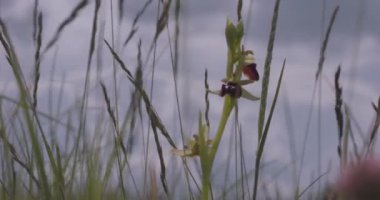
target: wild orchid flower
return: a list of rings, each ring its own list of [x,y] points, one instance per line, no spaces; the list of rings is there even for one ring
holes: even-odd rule
[[[227,78],[222,79],[222,85],[220,90],[212,91],[214,90],[209,90],[208,92],[224,97],[226,94],[234,98],[239,98],[241,97],[252,101],[256,101],[260,99],[259,97],[253,95],[241,86],[251,84],[259,80],[259,73],[258,73],[256,68],[257,66],[252,56],[246,55],[244,64],[240,69],[236,69],[234,73],[234,77],[235,79],[239,71],[240,71],[249,79],[243,79],[236,81],[232,80],[228,80]],[[250,53],[252,52],[250,51],[246,51]]]
[[[259,80],[259,75],[257,71],[253,56],[248,54],[253,54],[252,51],[247,51],[244,61],[245,61],[241,69],[236,69],[233,76],[236,76],[238,72],[236,71],[240,70],[248,79],[240,80],[235,82],[232,80],[222,79],[222,85],[220,90],[214,91],[210,90],[207,92],[223,97],[227,95],[237,99],[241,97],[252,101],[256,101],[260,99],[260,98],[253,95],[241,86],[251,84]],[[172,153],[179,156],[184,157],[190,157],[199,156],[200,140],[201,138],[205,144],[208,149],[212,143],[212,141],[209,137],[209,131],[207,126],[203,125],[204,129],[203,139],[200,135],[194,134],[192,139],[188,140],[187,144],[185,145],[183,149],[172,149]]]

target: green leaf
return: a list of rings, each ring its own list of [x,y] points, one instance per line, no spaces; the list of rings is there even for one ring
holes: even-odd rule
[[[254,194],[253,199],[256,199],[258,181],[259,177],[260,164],[261,160],[264,150],[266,139],[268,135],[271,122],[274,111],[276,105],[279,92],[282,81],[284,69],[285,69],[286,60],[284,60],[280,75],[278,80],[274,98],[271,106],[268,118],[266,122],[262,137],[259,138],[259,145],[257,148],[255,166],[254,190]]]

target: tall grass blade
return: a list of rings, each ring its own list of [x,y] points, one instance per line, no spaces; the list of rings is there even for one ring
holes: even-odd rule
[[[66,27],[72,22],[74,21],[77,16],[80,12],[82,10],[88,5],[88,0],[83,0],[79,2],[71,12],[69,16],[61,22],[53,37],[47,44],[43,52],[47,52],[58,40],[60,36],[60,35],[65,28]]]
[[[72,125],[65,123],[63,120],[57,119],[50,115],[44,112],[37,110],[36,111],[36,112],[38,115],[43,117],[51,121],[52,122],[56,123],[62,126],[67,128],[70,132],[74,131],[75,129]],[[4,100],[12,103],[18,106],[20,105],[20,101],[17,100],[10,97],[6,96],[0,94],[0,100]],[[32,110],[30,107],[29,110]]]
[[[16,53],[14,49],[10,38],[5,25],[0,18],[0,40],[6,52],[7,59],[12,69],[14,77],[15,77],[19,92],[20,104],[23,114],[24,119],[27,125],[28,130],[32,145],[33,154],[35,154],[39,181],[41,181],[41,194],[42,198],[48,200],[52,198],[50,188],[45,168],[44,157],[43,152],[40,147],[40,143],[37,134],[35,125],[33,121],[33,117],[29,111],[30,101],[30,96],[27,88],[23,81],[22,72]]]
[[[291,171],[292,176],[293,188],[293,192],[294,198],[296,197],[295,192],[296,194],[297,182],[297,163],[298,165],[297,147],[295,138],[295,131],[292,112],[291,111],[288,93],[285,86],[283,93],[283,98],[284,116],[286,124],[286,131],[288,140],[289,148],[289,155],[291,160],[291,164],[292,172]]]
[[[370,136],[370,138],[368,146],[369,149],[373,147],[376,135],[377,135],[378,130],[380,126],[380,96],[377,103],[377,107],[373,102],[372,104],[373,108],[375,111],[375,118],[374,123],[371,129]]]
[[[307,189],[310,189],[314,184],[318,182],[321,178],[329,173],[329,171],[326,171],[326,172],[320,175],[309,184],[305,189],[301,191],[299,195],[297,196],[296,200],[300,199],[303,195],[304,194],[309,190]]]
[[[125,1],[123,0],[118,0],[119,15],[119,22],[121,22],[124,14],[124,5]]]
[[[109,49],[114,59],[116,59],[116,60],[119,64],[123,71],[127,73],[127,78],[132,81],[134,81],[132,73],[131,73],[124,63],[116,52],[106,40],[104,40],[105,43]]]
[[[95,7],[93,19],[92,26],[91,37],[90,44],[89,55],[87,64],[87,68],[89,69],[91,64],[92,57],[95,49],[95,43],[97,30],[98,18],[98,14],[101,4],[101,0],[96,0],[95,3]]]
[[[309,134],[311,119],[315,97],[316,92],[317,84],[314,84],[313,90],[312,93],[312,99],[310,105],[310,110],[309,110],[306,124],[306,128],[305,135],[302,145],[301,155],[300,166],[298,169],[299,171],[297,181],[297,186],[295,194],[295,196],[299,196],[299,186],[300,180],[302,173],[304,161],[304,157],[306,149],[306,144]],[[325,58],[325,54],[331,30],[335,20],[337,13],[339,9],[338,5],[334,10],[330,20],[329,26],[326,32],[325,37],[321,46],[319,62],[318,63],[318,67],[316,75],[316,81],[319,80],[319,75],[322,71]],[[320,149],[318,152],[318,160],[319,158],[318,166],[318,170],[320,173]],[[320,134],[318,134],[318,148],[320,148]],[[320,93],[319,97],[319,101],[320,103],[321,93],[321,89],[320,87],[319,93]],[[320,86],[321,88],[321,83],[320,82]],[[320,112],[319,115],[320,117]]]
[[[140,91],[144,100],[147,112],[149,116],[151,123],[152,129],[153,131],[156,144],[157,150],[160,160],[161,171],[160,175],[162,184],[164,188],[166,194],[168,195],[168,190],[165,176],[166,176],[165,170],[165,166],[162,151],[162,149],[158,139],[158,134],[156,128],[158,128],[163,136],[166,138],[170,145],[174,148],[176,148],[176,146],[174,142],[171,138],[168,132],[158,116],[150,102],[148,97],[144,90],[140,88]]]
[[[274,44],[275,40],[277,25],[277,21],[279,13],[280,1],[281,0],[276,0],[276,2],[274,8],[271,26],[271,28],[267,49],[267,54],[264,66],[264,69],[261,96],[260,107],[258,125],[258,141],[260,141],[262,137],[266,110],[267,98],[269,84],[270,72],[272,57]]]
[[[102,89],[103,94],[107,107],[107,111],[111,119],[112,124],[113,124],[115,136],[115,144],[120,145],[120,147],[125,155],[126,153],[126,149],[123,143],[123,141],[120,134],[117,121],[112,108],[111,107],[110,103],[110,99],[109,99],[105,85],[101,82],[100,84]]]
[[[171,2],[171,0],[168,0],[163,2],[163,8],[161,14],[157,22],[156,26],[156,30],[154,38],[154,39],[156,42],[158,38],[161,33],[166,26],[168,22],[169,17],[169,13]]]
[[[205,111],[205,119],[207,127],[211,128],[210,127],[209,114],[209,110],[210,104],[208,94],[209,94],[208,90],[209,92],[208,77],[208,73],[206,68],[204,76],[205,93],[205,102],[206,106]]]
[[[80,100],[79,117],[79,125],[75,142],[73,150],[74,152],[72,159],[77,160],[81,160],[79,153],[80,149],[80,142],[83,142],[83,149],[86,150],[87,146],[84,138],[85,138],[84,134],[86,133],[87,113],[88,92],[89,78],[91,67],[91,62],[95,45],[95,39],[97,28],[97,18],[98,12],[100,5],[100,1],[98,0],[95,3],[94,15],[93,20],[91,34],[89,53],[87,63],[85,74],[84,86],[82,96]],[[55,35],[51,41],[50,41],[45,49],[45,52],[57,41],[61,33],[67,25],[69,25],[77,16],[81,10],[85,8],[88,4],[88,0],[83,0],[77,4],[77,5],[71,13],[69,17],[64,20],[60,25]],[[79,162],[73,162],[73,169],[71,175],[71,179],[74,179],[75,174],[74,173],[77,169]]]
[[[342,88],[339,83],[340,73],[340,71],[341,69],[339,65],[338,68],[335,74],[335,111],[338,129],[338,147],[337,152],[338,150],[338,155],[340,158],[341,160],[342,147],[343,127],[343,122],[342,105],[343,101],[342,100]]]
[[[106,40],[105,42],[116,61],[118,62],[123,71],[127,73],[127,77],[134,86],[138,89],[145,104],[146,110],[150,119],[151,123],[151,125],[153,125],[160,130],[161,133],[166,139],[171,146],[176,149],[177,148],[174,142],[169,133],[163,124],[161,120],[150,101],[148,96],[145,90],[138,85],[135,80],[130,71],[129,71],[124,63],[118,55],[112,48],[108,43]]]
[[[33,11],[33,40],[36,40],[37,36],[37,35],[38,29],[37,31],[38,17],[39,14],[38,10],[39,4],[39,0],[34,0]]]
[[[178,76],[178,72],[179,50],[179,45],[180,27],[180,16],[181,4],[181,0],[176,0],[175,7],[175,24],[174,43],[174,49],[173,68],[173,74],[175,78],[175,82],[176,81]],[[170,42],[170,38],[169,36],[169,40]],[[169,31],[168,32],[169,34]]]
[[[256,153],[255,170],[254,188],[253,191],[253,199],[255,200],[257,196],[257,191],[259,175],[260,165],[261,160],[267,136],[268,135],[272,117],[273,115],[277,100],[280,88],[282,81],[283,73],[285,68],[286,60],[284,60],[280,75],[278,80],[275,94],[271,107],[267,121],[265,125],[265,130],[264,128],[263,134],[259,141],[259,145]]]
[[[16,149],[12,143],[11,144],[6,134],[2,116],[0,114],[1,119],[0,120],[0,139],[2,140],[4,152],[9,152],[11,156],[13,161],[19,165],[20,165],[20,167],[24,169],[30,177],[32,181],[36,184],[37,188],[40,189],[41,185],[39,180],[38,179],[34,174],[33,170],[32,169],[26,162],[21,160],[19,155],[16,150]]]
[[[33,113],[36,120],[37,125],[41,133],[44,145],[48,154],[49,160],[53,169],[54,174],[57,170],[56,169],[56,162],[50,146],[48,142],[45,134],[43,129],[38,115],[37,114],[37,97],[38,85],[40,77],[40,53],[42,42],[43,20],[42,13],[40,12],[38,13],[37,22],[37,27],[35,27],[35,30],[37,30],[36,34],[35,43],[36,47],[35,54],[35,66],[34,73],[35,71],[34,84],[33,92],[32,97],[33,95],[32,107]]]
[[[127,148],[128,153],[132,153],[132,149],[135,138],[134,134],[136,123],[136,119],[139,118],[141,122],[143,121],[142,116],[142,109],[141,107],[142,99],[139,91],[136,86],[135,88],[131,95],[131,101],[128,107],[127,113],[126,114],[125,121],[122,126],[122,129],[121,134],[127,125],[127,122],[129,122],[129,129],[128,131],[129,135],[127,141],[128,141]],[[143,87],[143,75],[141,57],[141,42],[139,43],[138,58],[138,65],[135,72],[135,80],[137,85],[141,88]],[[149,145],[145,145],[145,141],[143,138],[143,146],[147,146]]]
[[[37,99],[38,86],[40,78],[40,66],[41,62],[40,57],[41,57],[40,53],[42,44],[43,19],[43,17],[42,12],[38,12],[37,19],[36,27],[34,27],[35,33],[36,34],[34,40],[36,47],[34,56],[35,60],[34,67],[34,81],[33,94],[32,109],[36,122],[37,126],[40,130],[43,142],[52,168],[53,174],[56,178],[58,172],[55,158],[51,147],[49,143],[48,142],[41,123],[37,110],[37,105],[38,97]]]
[[[153,120],[151,120],[151,124],[154,135],[154,139],[156,144],[157,151],[159,158],[161,171],[160,172],[160,179],[164,190],[167,196],[168,195],[169,197],[169,193],[166,178],[166,169],[164,160],[163,155],[162,148],[158,137],[157,126]]]
[[[101,81],[100,84],[107,107],[107,111],[111,119],[112,125],[113,123],[114,133],[114,140],[116,149],[115,149],[118,162],[119,172],[119,178],[122,191],[123,197],[126,198],[126,191],[124,187],[124,180],[122,170],[123,172],[119,150],[118,150],[120,147],[125,157],[127,153],[118,127],[118,123],[111,107],[110,100],[108,96],[107,91],[105,86]]]
[[[239,22],[241,20],[242,16],[241,12],[242,10],[243,4],[242,0],[238,0],[237,12],[238,20]]]
[[[334,10],[330,20],[328,28],[325,34],[324,41],[323,41],[320,53],[320,56],[318,64],[318,68],[316,74],[316,81],[319,77],[321,72],[322,72],[323,66],[325,59],[325,54],[327,46],[329,39],[330,34],[334,23],[338,12],[339,10],[339,6],[337,6]]]
[[[64,177],[65,171],[63,167],[62,162],[61,152],[58,146],[59,145],[55,145],[56,161],[56,166],[54,169],[54,179],[53,183],[54,195],[55,199],[65,199],[65,179]]]
[[[37,26],[35,29],[37,30],[36,35],[35,41],[36,45],[36,49],[34,57],[35,59],[34,70],[35,76],[33,92],[33,104],[32,106],[34,110],[36,110],[37,104],[37,95],[38,85],[40,77],[40,54],[42,39],[42,32],[43,28],[42,19],[42,13],[40,13],[39,12],[37,20],[38,18]]]
[[[342,159],[341,157],[342,163],[342,167],[346,166],[347,164],[349,154],[348,149],[349,143],[349,136],[353,145],[355,154],[358,155],[354,137],[353,136],[351,125],[351,120],[352,118],[350,110],[349,112],[349,107],[345,104],[344,103],[345,119],[344,118],[345,125],[343,130],[342,147]],[[359,156],[357,156],[358,160],[360,159]]]
[[[123,44],[123,46],[126,46],[133,37],[136,32],[137,32],[138,28],[136,25],[140,18],[145,12],[146,10],[152,2],[154,0],[147,0],[145,4],[144,5],[141,10],[139,10],[133,21],[132,27],[130,31]]]

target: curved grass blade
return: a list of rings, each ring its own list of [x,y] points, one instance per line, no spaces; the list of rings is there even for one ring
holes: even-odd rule
[[[273,115],[277,100],[282,80],[284,70],[286,62],[286,60],[284,60],[282,68],[279,79],[277,83],[276,91],[269,114],[267,121],[265,125],[265,130],[264,128],[263,134],[259,141],[259,144],[256,155],[255,167],[255,171],[254,188],[253,199],[256,199],[257,193],[258,182],[259,176],[260,164],[267,136],[269,131],[271,120]]]
[[[330,21],[328,28],[325,35],[321,50],[320,54],[320,58],[318,64],[318,68],[316,74],[316,80],[319,78],[320,74],[322,71],[325,58],[325,54],[327,46],[329,39],[330,34],[339,9],[339,6],[337,6],[334,10],[332,15]]]
[[[126,46],[133,37],[134,35],[137,31],[138,27],[136,27],[136,25],[141,16],[145,13],[146,10],[152,2],[152,0],[148,0],[144,5],[140,11],[139,10],[133,21],[132,27],[128,35],[123,44],[123,46]]]
[[[134,86],[138,89],[145,104],[146,110],[150,120],[152,121],[151,125],[154,126],[160,130],[161,134],[165,137],[168,142],[173,148],[177,149],[177,148],[172,138],[171,138],[169,133],[163,124],[161,120],[150,101],[148,96],[146,92],[136,81],[132,75],[130,71],[129,71],[124,63],[118,55],[109,44],[105,39],[105,42],[111,52],[111,53],[116,60],[119,64],[123,71],[127,72],[127,77]]]
[[[307,190],[311,188],[314,184],[318,182],[321,178],[329,173],[329,171],[326,171],[326,172],[320,175],[308,185],[305,189],[300,192],[300,193],[296,198],[296,200],[300,199],[301,198],[303,194],[305,194]]]
[[[52,39],[48,42],[46,48],[45,46],[44,52],[47,52],[58,40],[60,36],[60,35],[65,28],[66,27],[73,21],[74,21],[77,16],[80,12],[82,10],[88,5],[88,0],[82,0],[82,1],[78,3],[76,7],[72,10],[71,14],[60,24]]]

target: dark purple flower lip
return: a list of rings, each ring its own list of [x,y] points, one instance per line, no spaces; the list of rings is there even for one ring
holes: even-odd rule
[[[223,97],[224,96],[227,94],[234,98],[238,98],[242,96],[242,89],[240,85],[236,83],[228,81],[228,82],[222,84],[221,90],[219,95]]]
[[[243,74],[249,78],[250,80],[254,81],[258,81],[260,78],[256,68],[257,66],[257,64],[253,62],[252,63],[247,65],[243,67]]]

